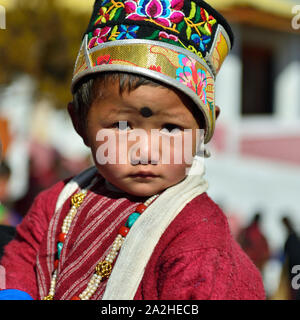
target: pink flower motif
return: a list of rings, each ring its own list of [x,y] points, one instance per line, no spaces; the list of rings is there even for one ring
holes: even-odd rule
[[[172,34],[169,34],[163,31],[162,30],[159,34],[159,39],[161,40],[163,38],[172,40],[177,42],[178,41],[178,37]]]
[[[181,9],[183,5],[183,0],[173,0],[171,5],[170,0],[141,0],[137,2],[133,0],[128,0],[124,2],[125,6],[125,9],[128,14],[127,19],[132,20],[137,20],[142,21],[149,18],[162,25],[167,27],[171,27],[172,23],[178,23],[182,21],[184,17],[184,13],[175,9]]]
[[[102,28],[98,28],[94,30],[93,34],[93,38],[89,41],[88,48],[90,49],[98,45],[99,44],[103,43],[107,41],[107,36],[111,29],[112,28],[105,26],[107,27]]]
[[[173,11],[173,12],[170,17],[170,21],[173,23],[177,24],[181,22],[184,18],[184,14],[180,11]]]
[[[134,13],[136,9],[136,2],[132,0],[129,0],[124,3],[125,7],[125,12],[128,14]]]
[[[180,10],[182,9],[184,4],[184,0],[172,0],[171,3],[171,7],[176,10]]]
[[[179,57],[179,62],[182,67],[178,68],[176,72],[177,80],[184,84],[196,93],[205,105],[207,104],[207,96],[206,92],[207,84],[207,80],[205,71],[196,68],[196,60],[192,58],[188,58],[187,56],[181,54]]]

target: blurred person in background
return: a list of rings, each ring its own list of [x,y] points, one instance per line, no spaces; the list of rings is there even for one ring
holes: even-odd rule
[[[284,263],[282,269],[280,282],[277,291],[274,296],[274,300],[300,300],[300,288],[294,287],[293,286],[294,281],[298,275],[294,272],[293,268],[297,266],[300,268],[300,240],[299,236],[296,231],[291,220],[287,215],[282,218],[282,222],[287,232],[287,237],[283,248],[284,252]]]
[[[4,161],[0,163],[0,225],[2,225],[15,226],[21,222],[21,216],[15,211],[11,209],[11,205],[9,201],[9,182],[11,175],[11,170],[7,163]]]
[[[238,241],[243,249],[251,259],[260,271],[262,273],[264,266],[270,257],[270,249],[266,238],[261,230],[260,225],[261,218],[262,216],[261,212],[257,212],[248,226],[241,231],[238,237]]]
[[[51,145],[34,142],[33,141],[30,145],[29,172],[28,185],[27,191],[22,198],[18,199],[14,204],[14,209],[18,212],[24,217],[27,212],[32,204],[35,197],[43,190],[48,188],[60,180],[59,172],[60,170],[60,156],[56,149]]]
[[[4,162],[0,162],[0,258],[2,257],[3,253],[4,246],[10,242],[14,238],[15,232],[15,225],[20,221],[19,216],[12,211],[10,211],[6,205],[8,197],[8,188],[9,180],[11,175],[11,171],[8,165]]]

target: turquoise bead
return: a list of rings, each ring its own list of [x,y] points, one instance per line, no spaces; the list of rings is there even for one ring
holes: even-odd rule
[[[63,243],[62,242],[58,242],[57,247],[58,255],[58,259],[60,259],[61,252],[63,247]]]
[[[140,214],[136,212],[135,212],[131,214],[128,219],[125,225],[126,227],[131,228],[132,226],[135,222],[140,216]]]

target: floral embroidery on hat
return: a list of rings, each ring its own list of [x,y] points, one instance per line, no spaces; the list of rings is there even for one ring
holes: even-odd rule
[[[207,44],[211,41],[211,37],[204,35],[200,37],[197,33],[191,35],[191,39],[203,53],[206,49]]]
[[[179,37],[172,34],[169,34],[163,31],[162,31],[160,32],[159,33],[159,40],[168,39],[173,41],[178,42],[179,39],[177,38]]]
[[[104,65],[111,64],[112,64],[111,56],[109,55],[102,55],[104,56],[99,56],[94,64],[94,66]]]
[[[90,49],[98,45],[99,44],[103,43],[107,41],[107,37],[109,33],[111,30],[111,28],[106,26],[107,27],[99,28],[95,29],[92,35],[93,35],[89,42],[88,47]]]
[[[209,15],[207,11],[202,8],[201,9],[201,17],[204,23],[203,26],[199,27],[200,31],[205,34],[207,35],[211,35],[212,33],[212,26],[216,23],[216,19],[211,15]]]
[[[107,41],[111,41],[129,39],[144,39],[167,42],[174,45],[180,46],[196,54],[202,58],[209,49],[212,41],[213,26],[217,24],[216,19],[203,8],[194,1],[190,1],[189,5],[184,7],[184,0],[127,0],[123,1],[111,0],[102,0],[93,23],[95,27],[111,27],[108,33],[95,36],[99,39],[90,40],[90,48]],[[133,20],[135,22],[132,26]]]
[[[118,40],[121,39],[134,39],[136,38],[136,34],[139,29],[139,26],[131,25],[133,26],[120,25],[119,30],[119,34],[116,39]]]
[[[157,72],[162,73],[162,71],[161,66],[151,65],[149,68],[150,70],[157,71]]]
[[[182,21],[184,17],[183,12],[173,9],[172,5],[177,8],[180,8],[180,4],[184,5],[183,4],[183,0],[174,0],[170,2],[169,0],[141,0],[139,1],[129,0],[125,2],[125,9],[128,14],[127,19],[132,20],[141,20],[139,21],[148,20],[153,21],[163,26],[167,27],[171,27],[173,23],[178,23]]]
[[[108,9],[106,7],[102,7],[99,12],[98,15],[97,20],[96,18],[95,25],[96,25],[100,24],[105,23],[108,21],[109,21],[110,16],[107,12]]]
[[[206,75],[205,71],[197,68],[196,65],[197,61],[190,57],[181,54],[177,57],[179,58],[179,63],[181,67],[177,69],[176,73],[177,77],[176,79],[194,91],[205,105],[207,104],[207,97],[206,92],[207,82]]]

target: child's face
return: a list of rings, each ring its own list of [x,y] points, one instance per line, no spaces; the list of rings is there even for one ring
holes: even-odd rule
[[[119,94],[119,83],[109,83],[100,89],[104,94],[93,102],[87,117],[86,141],[92,152],[95,163],[101,175],[116,187],[130,194],[137,196],[150,196],[160,192],[182,181],[186,176],[186,169],[190,167],[196,150],[196,134],[199,134],[199,127],[188,105],[188,100],[176,91],[161,86],[157,87],[146,85],[141,86],[130,92],[126,91]],[[146,107],[148,112],[140,111]],[[160,140],[155,140],[160,133]],[[109,163],[103,164],[107,158]],[[191,129],[188,133],[184,129]]]

